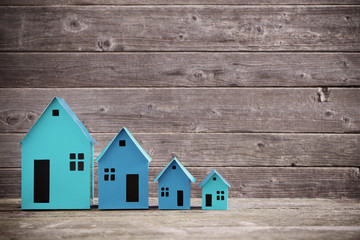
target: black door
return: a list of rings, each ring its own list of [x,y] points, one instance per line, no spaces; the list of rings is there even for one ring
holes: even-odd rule
[[[49,180],[50,175],[49,168],[50,160],[34,160],[34,202],[37,203],[49,203],[49,184],[50,178]]]
[[[177,191],[177,206],[183,206],[183,191],[181,190],[179,191]]]
[[[206,207],[211,207],[212,205],[212,194],[206,194]]]
[[[130,174],[126,175],[126,202],[139,202],[139,175],[137,174]]]

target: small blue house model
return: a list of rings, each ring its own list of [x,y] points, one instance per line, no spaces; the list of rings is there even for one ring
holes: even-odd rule
[[[228,188],[231,187],[229,183],[215,170],[213,170],[207,176],[200,184],[199,187],[202,188],[202,209],[207,210],[227,210],[228,206]]]
[[[124,127],[112,140],[99,156],[96,160],[98,163],[98,187],[99,209],[149,209],[148,194],[148,180],[149,164],[152,159],[139,144],[128,130]]]
[[[97,143],[91,136],[88,131],[63,99],[55,97],[26,135],[21,142],[22,153],[21,198],[21,205],[22,209],[89,209],[91,204],[91,173],[93,169],[93,156],[94,147]]]
[[[175,156],[170,162],[154,180],[154,182],[158,181],[158,203],[159,209],[190,209],[190,202],[191,182],[195,182],[196,180],[178,160]]]

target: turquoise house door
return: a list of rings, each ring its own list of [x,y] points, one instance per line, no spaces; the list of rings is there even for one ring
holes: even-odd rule
[[[212,205],[212,194],[206,194],[206,207],[211,207]]]
[[[50,179],[50,160],[34,160],[34,202],[37,203],[49,203],[49,199]]]

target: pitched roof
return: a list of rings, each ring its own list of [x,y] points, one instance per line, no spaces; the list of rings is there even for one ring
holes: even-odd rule
[[[231,187],[231,185],[218,173],[215,169],[211,171],[203,181],[199,184],[199,188],[200,188],[215,174],[220,177],[221,180],[229,187]]]
[[[97,145],[97,143],[94,138],[93,138],[85,127],[79,119],[71,109],[65,101],[64,99],[56,97],[54,97],[54,98],[51,102],[46,108],[38,119],[40,119],[45,112],[52,103],[52,101],[53,103],[56,99],[62,107],[67,111],[70,116],[78,126],[81,130],[85,136],[92,144]],[[38,120],[37,120],[28,133],[29,133],[36,124]],[[28,134],[26,134],[22,141],[21,140],[20,145],[24,140]]]
[[[128,135],[135,145],[148,161],[151,162],[152,159],[140,145],[133,136],[127,129],[128,128],[124,127],[120,131],[110,142],[97,158],[96,160],[97,162],[101,160],[101,159],[108,149],[112,144],[117,136],[123,131]]]
[[[174,161],[179,165],[182,170],[190,180],[194,183],[196,180],[188,171],[177,159],[175,156],[169,163],[162,171],[154,180],[155,183],[159,178],[160,178],[162,174],[166,171],[173,161]]]

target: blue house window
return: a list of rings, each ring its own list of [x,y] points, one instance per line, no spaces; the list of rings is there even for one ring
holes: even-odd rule
[[[53,111],[52,109],[52,116],[59,116],[59,110],[58,109],[54,109]]]
[[[176,169],[176,165],[173,165],[172,168],[174,171]]]
[[[216,177],[213,177],[213,181],[216,181]]]
[[[77,160],[76,158],[76,153],[70,153],[69,157],[71,161],[70,162],[70,171],[76,171],[76,164],[77,166],[77,170],[80,171],[84,171],[84,161],[75,161]],[[78,160],[83,160],[84,158],[84,153],[79,153],[77,154],[78,156]]]
[[[126,141],[124,140],[119,140],[119,146],[121,147],[126,146]]]
[[[110,178],[110,181],[115,181],[115,168],[111,168],[109,173],[109,168],[105,168],[104,171],[104,181],[109,181]]]
[[[166,188],[162,187],[161,190],[161,197],[169,197],[169,189],[167,186]]]
[[[217,191],[217,200],[224,200],[224,191]]]

